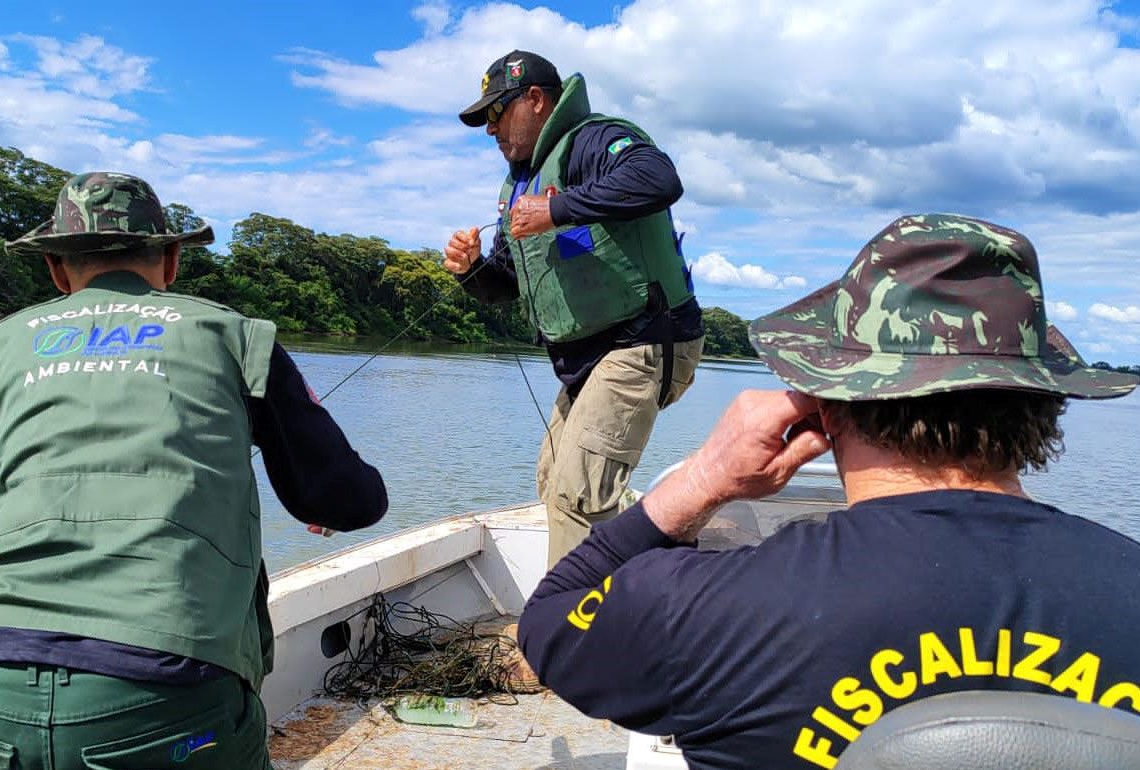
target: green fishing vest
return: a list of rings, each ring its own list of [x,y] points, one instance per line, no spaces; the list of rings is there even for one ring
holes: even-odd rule
[[[83,291],[17,313],[0,321],[0,626],[60,632],[141,647],[208,662],[236,673],[257,688],[271,666],[272,641],[261,569],[260,511],[251,461],[251,422],[242,396],[264,397],[275,328],[271,322],[248,319],[218,304],[155,290],[133,272],[100,275]]]
[[[510,236],[510,202],[517,181],[509,174],[500,193],[501,228],[514,258],[521,296],[527,304],[532,324],[551,342],[565,342],[587,337],[646,311],[651,283],[659,283],[669,309],[677,307],[694,295],[679,248],[668,210],[627,222],[613,220],[587,225],[567,225],[517,241]],[[576,74],[565,82],[562,96],[540,133],[530,166],[540,169],[527,185],[526,194],[557,194],[565,188],[565,172],[574,138],[585,125],[597,122],[621,125],[643,141],[652,141],[640,128],[628,121],[591,113],[584,79]]]

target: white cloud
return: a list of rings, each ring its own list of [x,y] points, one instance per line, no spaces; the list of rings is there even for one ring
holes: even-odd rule
[[[342,103],[352,105],[390,105],[411,111],[453,116],[478,96],[481,79],[488,64],[514,47],[537,50],[565,49],[583,44],[585,28],[546,8],[527,10],[502,2],[467,10],[450,28],[448,35],[429,35],[404,49],[375,52],[372,65],[354,64],[334,55],[306,48],[296,48],[281,59],[296,66],[292,79],[296,85],[329,91]],[[503,30],[512,30],[511,43],[504,43]],[[562,63],[555,50],[550,53],[551,59]],[[562,69],[569,73],[574,66],[563,65]]]
[[[760,265],[747,264],[739,266],[732,264],[720,253],[710,252],[697,259],[692,265],[692,272],[694,276],[710,284],[748,288],[767,289],[798,288],[806,285],[806,281],[800,276],[789,276],[782,278],[770,272]]]
[[[1117,323],[1140,324],[1140,307],[1134,306],[1130,306],[1123,308],[1101,303],[1095,303],[1089,309],[1089,315],[1094,318]]]
[[[467,9],[442,35],[430,35],[401,49],[377,51],[373,64],[352,63],[320,52],[299,51],[292,57],[297,85],[324,89],[346,104],[387,104],[405,109],[451,114],[471,101],[485,65],[503,53],[501,29],[520,30],[517,45],[543,50],[565,72],[586,72],[595,107],[641,120],[676,157],[689,191],[703,203],[767,207],[774,201],[810,199],[816,203],[967,210],[1046,200],[1100,213],[1140,209],[1140,51],[1117,46],[1117,34],[1132,17],[1099,15],[1097,0],[1060,0],[1044,12],[1016,0],[966,0],[962,3],[917,5],[901,0],[838,4],[824,0],[788,4],[722,0],[712,14],[703,0],[638,0],[621,9],[613,23],[587,28],[544,8],[527,10],[501,2]],[[906,31],[884,42],[883,29]],[[734,51],[732,66],[726,66],[725,51]]]
[[[133,92],[147,87],[149,83],[148,67],[152,61],[148,58],[129,54],[117,47],[106,43],[102,38],[84,34],[71,43],[65,43],[53,38],[39,36],[15,35],[9,39],[31,45],[38,57],[37,69],[44,77],[59,83],[67,90],[81,95],[104,98]]]
[[[414,127],[397,129],[369,144],[368,153],[351,159],[336,159],[317,167],[282,170],[247,170],[206,164],[187,173],[156,165],[154,184],[164,200],[181,201],[215,224],[224,244],[224,229],[256,210],[291,219],[306,227],[327,232],[382,236],[398,246],[442,248],[452,231],[495,221],[497,193],[501,180],[501,154],[489,146],[476,151],[450,140],[455,129],[450,122],[428,121]]]
[[[197,136],[169,133],[137,138],[127,138],[145,130],[143,116],[120,105],[124,96],[149,88],[148,59],[128,53],[96,37],[85,35],[72,42],[22,35],[8,37],[9,45],[22,46],[34,53],[33,67],[0,74],[0,145],[16,146],[29,156],[72,170],[110,168],[162,177],[206,164],[217,166],[245,164],[277,164],[299,157],[299,152],[261,151],[264,139],[224,134]]]
[[[157,142],[174,152],[187,155],[209,155],[239,151],[252,150],[261,145],[263,140],[255,138],[226,135],[211,135],[195,137],[177,134],[163,134],[157,137]]]
[[[693,222],[682,218],[674,213],[673,219],[675,231],[680,234],[686,237],[696,237],[699,233],[699,227]]]
[[[354,141],[352,137],[344,136],[339,136],[330,130],[323,128],[314,126],[311,130],[307,138],[302,142],[304,146],[318,151],[331,147],[344,147],[353,144]]]
[[[1135,17],[1121,16],[1106,8],[1101,14],[1103,21],[1111,28],[1123,34],[1131,35],[1135,36],[1140,34],[1140,18]]]
[[[54,127],[88,127],[106,128],[117,123],[130,123],[138,120],[139,116],[109,100],[51,88],[40,80],[11,76],[0,76],[0,122],[16,130],[24,128],[33,129],[32,134]]]
[[[226,135],[189,136],[180,134],[161,134],[154,139],[154,159],[170,166],[185,169],[207,165],[275,165],[293,160],[304,155],[300,152],[262,151],[263,138]]]
[[[413,8],[412,16],[423,24],[427,35],[437,35],[445,29],[451,20],[451,9],[447,3],[436,0],[431,0]]]
[[[6,46],[0,41],[0,72],[7,70],[10,66],[7,60],[9,55],[9,52]]]
[[[1047,315],[1054,321],[1073,321],[1079,317],[1079,311],[1072,305],[1062,301],[1053,302],[1047,301],[1046,306]]]

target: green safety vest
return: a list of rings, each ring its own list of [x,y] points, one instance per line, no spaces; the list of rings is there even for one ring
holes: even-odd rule
[[[630,221],[611,220],[589,225],[566,225],[519,241],[510,236],[510,203],[517,181],[509,174],[500,192],[501,229],[514,258],[521,297],[527,304],[532,324],[552,343],[582,339],[645,312],[653,282],[660,285],[668,308],[675,308],[693,297],[691,282],[681,254],[668,210]],[[539,135],[530,167],[540,169],[527,185],[526,193],[554,195],[566,188],[565,173],[573,141],[583,126],[597,122],[621,125],[643,141],[651,141],[643,130],[628,121],[591,113],[584,79],[578,74],[565,81],[562,96]]]
[[[204,661],[235,672],[257,689],[271,666],[272,640],[261,560],[260,510],[251,459],[252,430],[244,396],[264,397],[276,327],[268,321],[248,319],[216,303],[154,290],[134,272],[114,272],[97,277],[87,289],[9,316],[0,323],[0,626],[59,632],[136,646]]]

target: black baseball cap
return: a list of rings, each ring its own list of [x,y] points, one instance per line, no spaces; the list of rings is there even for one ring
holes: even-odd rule
[[[483,126],[487,121],[486,108],[505,94],[532,86],[549,87],[560,87],[562,81],[554,65],[546,59],[536,54],[520,50],[515,50],[490,64],[482,80],[482,97],[458,115],[460,120],[467,125],[473,127]]]

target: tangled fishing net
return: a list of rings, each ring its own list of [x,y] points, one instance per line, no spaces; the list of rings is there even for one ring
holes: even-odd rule
[[[447,697],[488,698],[496,702],[515,702],[513,695],[537,692],[543,689],[527,668],[515,640],[505,634],[478,632],[475,623],[460,623],[447,616],[402,602],[390,603],[379,593],[363,611],[363,629],[354,650],[350,644],[344,660],[329,668],[324,677],[324,689],[327,695],[361,701],[375,698],[389,700],[402,695],[423,694]]]

